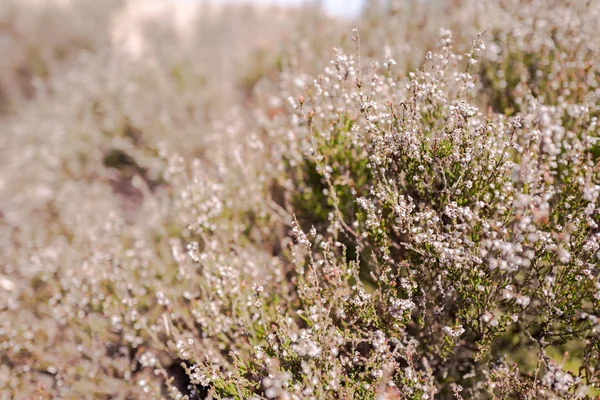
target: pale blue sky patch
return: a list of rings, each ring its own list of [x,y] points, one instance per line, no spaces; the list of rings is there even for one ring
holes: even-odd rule
[[[336,15],[353,16],[358,15],[364,0],[321,0],[323,7],[329,12]],[[281,4],[298,5],[306,2],[308,0],[213,0],[216,1],[232,1],[230,2],[240,1],[253,3],[270,4]],[[199,1],[197,0],[179,0],[182,1]]]
[[[327,11],[334,14],[345,15],[356,15],[359,13],[362,2],[362,0],[322,0],[322,4]],[[304,0],[253,0],[256,1],[269,2],[279,4],[301,4]]]

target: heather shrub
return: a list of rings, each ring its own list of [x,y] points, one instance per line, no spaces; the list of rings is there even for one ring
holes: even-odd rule
[[[595,89],[596,68],[591,60],[595,58],[597,36],[589,21],[594,18],[597,12],[596,7],[584,2],[533,2],[527,7],[520,7],[520,2],[503,2],[493,5],[487,11],[497,15],[497,22],[487,26],[490,35],[493,39],[489,44],[486,58],[481,65],[481,75],[491,107],[500,112],[509,113],[519,112],[526,95],[530,94],[544,104],[551,105],[588,102]]]
[[[0,392],[3,398],[162,398],[309,399],[592,398],[598,395],[600,347],[600,147],[597,123],[595,3],[463,1],[445,2],[369,2],[356,21],[327,16],[316,7],[282,9],[232,5],[202,9],[195,24],[183,31],[174,21],[149,19],[142,25],[145,41],[132,53],[115,41],[111,29],[135,3],[107,4],[96,34],[56,23],[71,14],[83,18],[94,10],[84,4],[49,8],[43,19],[57,36],[32,33],[6,14],[27,20],[41,14],[15,2],[2,6],[2,29],[29,34],[10,35],[11,63],[0,66],[5,103],[0,150]],[[40,49],[49,72],[32,79],[34,89],[27,97],[7,83],[17,64],[30,42]]]

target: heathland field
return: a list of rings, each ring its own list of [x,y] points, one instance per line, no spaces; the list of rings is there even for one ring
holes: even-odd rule
[[[600,2],[593,0],[449,0],[444,1],[370,0],[356,19],[327,14],[316,5],[296,7],[153,0],[0,0],[0,399],[374,399],[593,399],[600,395],[600,35]]]

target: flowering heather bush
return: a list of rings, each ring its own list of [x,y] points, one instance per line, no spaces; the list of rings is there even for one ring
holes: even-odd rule
[[[594,28],[600,9],[596,2],[463,0],[450,3],[370,2],[355,22],[325,16],[318,8],[266,9],[235,5],[197,15],[197,36],[179,37],[176,27],[149,19],[143,53],[131,55],[112,41],[110,27],[131,4],[48,6],[42,14],[15,1],[0,4],[0,45],[10,48],[8,62],[0,64],[0,118],[5,139],[0,144],[0,392],[2,399],[98,398],[249,399],[580,399],[600,396],[600,155],[598,73],[600,37]],[[64,25],[61,20],[78,21],[101,11],[98,26]],[[30,27],[35,17],[46,24],[47,36]]]

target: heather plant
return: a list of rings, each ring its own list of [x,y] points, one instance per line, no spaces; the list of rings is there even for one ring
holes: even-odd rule
[[[109,29],[129,4],[106,5],[95,35],[64,25],[53,35],[36,36],[32,28],[14,23],[41,15],[18,3],[3,5],[2,29],[10,32],[11,64],[1,64],[2,78],[30,65],[19,56],[33,42],[49,72],[30,80],[33,90],[27,97],[1,79],[6,101],[1,118],[4,140],[0,145],[0,392],[3,398],[164,398],[308,399],[591,398],[598,395],[600,347],[600,164],[595,63],[598,38],[591,23],[599,9],[593,2],[465,1],[447,3],[370,2],[355,22],[323,15],[317,7],[263,10],[249,6],[229,6],[204,12],[183,37],[171,22],[147,20],[142,28],[146,42],[134,54],[113,40]],[[44,19],[52,31],[52,16],[85,16],[92,8],[83,4],[48,8]]]
[[[488,93],[490,106],[501,112],[514,113],[520,110],[526,95],[530,93],[542,103],[549,105],[557,105],[561,103],[579,103],[588,102],[594,87],[597,71],[593,62],[598,36],[591,29],[589,21],[595,17],[597,9],[589,3],[581,2],[557,2],[550,5],[546,2],[533,2],[529,7],[521,8],[518,2],[502,2],[491,6],[489,10],[498,16],[496,23],[480,21],[481,25],[488,24],[489,32],[493,39],[489,44],[487,57],[481,66],[481,76]],[[510,24],[510,29],[498,24]]]
[[[545,348],[572,342],[585,341],[584,360],[596,359],[597,319],[587,320],[597,296],[597,276],[591,272],[597,264],[596,197],[583,195],[595,190],[585,182],[597,182],[598,171],[591,152],[597,139],[586,134],[563,139],[561,147],[587,149],[577,154],[557,150],[548,160],[540,137],[530,135],[544,116],[508,119],[502,115],[483,116],[470,102],[476,87],[468,67],[476,63],[475,54],[486,48],[480,38],[475,40],[472,51],[463,57],[450,54],[450,32],[442,31],[442,53],[426,55],[430,61],[403,85],[383,77],[390,76],[394,60],[386,60],[382,68],[376,63],[367,77],[371,85],[364,85],[366,71],[353,66],[358,60],[339,54],[330,84],[320,92],[319,82],[314,82],[320,97],[311,98],[311,108],[304,119],[309,145],[319,140],[314,136],[347,135],[348,147],[340,150],[350,161],[358,151],[368,158],[370,172],[357,177],[338,164],[339,155],[330,157],[337,147],[325,145],[322,153],[310,146],[307,157],[317,160],[331,209],[329,230],[339,231],[352,238],[360,249],[369,248],[372,281],[385,283],[390,279],[403,279],[411,290],[402,289],[414,308],[405,334],[417,337],[428,366],[432,366],[443,383],[468,387],[472,397],[481,395],[483,375],[489,379],[487,390],[493,394],[497,376],[490,376],[489,360],[496,362],[502,350],[496,344],[507,334],[520,344],[530,341],[538,345],[540,364],[546,359]],[[333,121],[347,118],[348,104],[341,118],[327,98],[344,98],[343,86],[347,76],[356,88],[348,98],[353,99],[356,127],[348,132],[337,130]],[[363,179],[370,183],[366,196],[356,198],[357,210],[354,215],[340,211],[340,183],[345,176],[346,180]],[[541,391],[544,383],[526,380],[518,390]],[[587,276],[589,292],[585,293],[583,276]],[[575,233],[579,240],[571,241],[571,232]],[[580,372],[592,366],[582,363]],[[570,224],[572,231],[564,232],[564,226]],[[533,108],[537,106],[535,98],[530,99]],[[479,383],[468,383],[474,377]]]

